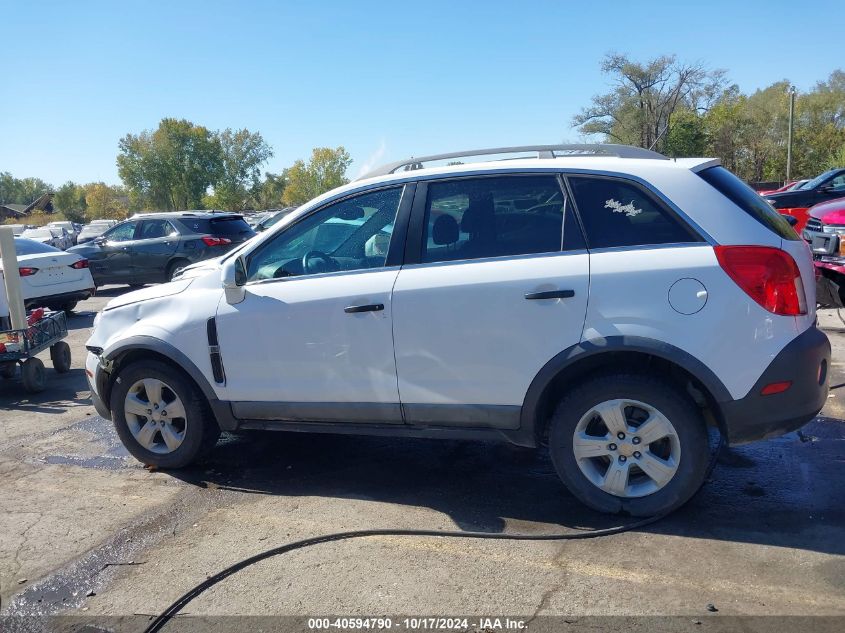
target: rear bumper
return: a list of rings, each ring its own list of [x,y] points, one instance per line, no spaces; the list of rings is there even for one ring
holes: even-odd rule
[[[810,327],[785,347],[773,360],[746,397],[737,400],[720,403],[724,425],[729,443],[734,445],[777,436],[798,429],[814,418],[825,404],[828,393],[828,375],[831,353],[830,344],[825,334],[816,327]],[[761,391],[767,384],[791,380],[791,385],[785,392],[769,395],[761,395]]]
[[[80,290],[66,293],[54,294],[42,297],[37,297],[25,300],[25,306],[29,308],[45,306],[58,306],[65,303],[82,301],[92,297],[96,291],[93,287],[88,289]]]

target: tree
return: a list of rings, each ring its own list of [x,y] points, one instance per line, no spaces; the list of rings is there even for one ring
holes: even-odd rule
[[[352,161],[346,149],[341,146],[334,149],[322,147],[313,149],[311,158],[308,163],[298,159],[286,172],[286,184],[283,195],[284,205],[297,206],[325,192],[349,182],[345,174]]]
[[[260,187],[260,167],[273,156],[273,151],[258,132],[253,133],[246,129],[235,131],[227,129],[218,134],[221,150],[221,171],[219,179],[214,183],[214,194],[210,199],[212,207],[228,210],[242,210],[253,206],[252,191]]]
[[[87,208],[87,218],[92,219],[109,219],[124,220],[128,214],[128,198],[122,189],[100,182],[98,183],[90,183],[85,186],[85,200]]]
[[[129,134],[119,141],[118,173],[135,200],[142,200],[148,205],[162,207],[169,210],[180,210],[202,207],[202,199],[209,187],[218,181],[222,173],[222,153],[220,141],[216,134],[204,127],[196,125],[184,119],[164,118],[154,132],[145,131],[137,135]]]
[[[11,173],[7,172],[0,172],[0,202],[5,203],[28,205],[45,193],[51,192],[52,186],[39,178],[33,178],[33,177],[20,179],[13,177]]]
[[[286,185],[287,169],[281,174],[265,173],[265,179],[252,189],[251,195],[255,209],[268,209],[281,207],[285,205],[283,198]]]
[[[85,212],[87,207],[86,200],[86,192],[84,187],[69,181],[56,190],[53,199],[54,207],[69,221],[81,223],[85,221]]]
[[[661,148],[661,139],[671,124],[676,111],[683,108],[695,112],[707,109],[715,100],[724,84],[724,71],[707,69],[701,64],[680,64],[674,55],[657,57],[643,64],[630,60],[626,55],[611,53],[606,56],[601,67],[602,72],[611,76],[615,87],[611,92],[593,97],[593,104],[574,117],[573,123],[584,135],[600,134],[615,142],[637,145],[646,148]]]

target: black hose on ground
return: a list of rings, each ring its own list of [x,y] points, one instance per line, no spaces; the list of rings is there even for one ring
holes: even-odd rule
[[[155,633],[159,631],[189,603],[209,588],[241,570],[266,559],[300,549],[324,543],[376,536],[403,536],[502,540],[538,541],[581,540],[610,536],[645,527],[654,524],[673,512],[669,511],[623,525],[603,529],[555,534],[523,534],[405,529],[373,529],[342,532],[313,537],[271,548],[234,564],[211,576],[188,591],[168,607],[147,626],[143,633]],[[720,440],[711,457],[704,480],[709,478],[716,464],[718,456],[724,445],[724,437],[720,435]]]

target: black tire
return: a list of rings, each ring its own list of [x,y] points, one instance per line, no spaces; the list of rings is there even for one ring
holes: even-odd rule
[[[172,280],[174,276],[178,271],[187,266],[191,264],[189,261],[184,259],[178,259],[173,261],[168,265],[166,273],[166,279],[168,282]]]
[[[21,366],[21,376],[23,385],[25,390],[30,393],[36,393],[44,391],[46,387],[46,371],[43,362],[37,358],[28,358]]]
[[[8,362],[0,364],[0,378],[7,380],[11,380],[15,377],[17,368],[17,364],[14,362]]]
[[[193,382],[180,371],[164,363],[156,361],[138,361],[121,369],[112,390],[110,405],[114,426],[125,447],[137,459],[144,464],[167,469],[176,469],[186,467],[199,459],[214,446],[220,434],[220,430],[210,411],[207,403],[203,395]],[[166,383],[184,404],[186,416],[185,435],[181,445],[171,453],[159,454],[146,449],[136,440],[129,428],[124,409],[124,402],[129,391],[136,382],[145,378],[155,378]]]
[[[647,375],[627,374],[603,374],[590,379],[576,387],[561,400],[553,415],[549,437],[549,449],[557,473],[570,492],[586,505],[598,511],[615,514],[625,512],[633,516],[644,517],[667,513],[681,506],[695,494],[703,483],[709,459],[708,436],[704,420],[697,406],[680,390],[670,383]],[[674,428],[680,445],[680,455],[674,475],[663,487],[645,496],[617,496],[605,491],[595,484],[582,472],[574,453],[574,434],[580,420],[597,404],[616,399],[628,399],[640,402],[654,408],[665,416]],[[633,460],[629,466],[638,463]]]
[[[65,303],[60,306],[60,309],[69,314],[73,312],[73,310],[77,307],[78,303],[77,301],[71,301]]]
[[[50,353],[53,367],[57,373],[66,373],[70,371],[72,359],[70,346],[65,341],[59,341],[50,347]]]

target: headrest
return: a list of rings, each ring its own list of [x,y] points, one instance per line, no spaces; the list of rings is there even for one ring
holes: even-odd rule
[[[468,207],[462,217],[460,227],[463,232],[473,234],[492,231],[493,225],[493,205],[492,198],[488,195],[471,199]]]
[[[440,216],[436,219],[432,228],[432,240],[437,245],[448,245],[457,242],[459,238],[459,229],[458,224],[454,217],[448,214]]]

